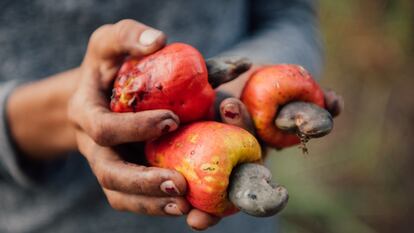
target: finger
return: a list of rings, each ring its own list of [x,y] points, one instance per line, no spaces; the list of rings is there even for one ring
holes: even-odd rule
[[[214,216],[197,209],[192,209],[189,213],[187,217],[187,224],[192,228],[195,230],[202,231],[200,230],[205,230],[210,227],[216,225],[221,219],[221,218]]]
[[[251,61],[246,58],[242,57],[215,57],[207,60],[206,61],[208,72],[208,79],[213,88],[215,88],[226,82],[228,82],[236,78],[241,74],[249,70],[252,64]]]
[[[156,138],[166,133],[171,132],[177,129],[180,122],[178,116],[169,110],[151,110],[134,113],[111,113],[106,108],[104,114],[92,114],[88,116],[89,124],[92,128],[89,130],[95,141],[102,145],[116,145],[129,142],[138,142],[145,141]]]
[[[76,129],[76,140],[79,152],[87,158],[88,162],[89,162],[93,164],[94,162],[92,155],[96,153],[96,151],[99,147],[90,137],[81,130],[80,129]]]
[[[185,194],[186,190],[186,179],[178,172],[173,170],[153,167],[147,167],[127,162],[122,160],[116,150],[94,144],[94,141],[84,133],[77,133],[77,139],[80,151],[87,159],[101,186],[107,189],[120,192],[132,194],[155,196],[180,196]],[[143,155],[135,155],[138,156],[145,156]]]
[[[103,107],[85,112],[85,117],[79,120],[83,129],[99,144],[103,146],[119,145],[119,144],[131,142],[138,142],[150,140],[177,129],[180,123],[178,116],[169,110],[151,110],[132,113],[114,113]]]
[[[221,120],[225,123],[237,126],[245,129],[252,133],[254,133],[254,129],[250,115],[247,110],[245,106],[239,99],[235,98],[227,98],[221,102],[220,107],[220,112]]]
[[[126,211],[138,214],[161,216],[167,215],[172,216],[180,216],[188,213],[191,209],[191,205],[182,197],[178,197],[174,198],[170,197],[153,197],[138,195],[127,194],[115,191],[104,189],[105,194],[111,207],[119,211]]]
[[[156,138],[166,133],[174,131],[180,123],[179,117],[170,110],[154,110],[142,111],[134,113],[119,113],[111,112],[108,108],[108,104],[100,89],[99,84],[92,79],[84,80],[84,84],[73,97],[69,103],[68,108],[68,119],[77,126],[81,128],[99,144],[103,146],[109,146],[132,142],[140,142]]]
[[[120,21],[115,24],[110,24],[102,26],[93,33],[90,39],[87,53],[87,57],[93,60],[112,60],[120,56],[127,54],[138,57],[150,54],[163,47],[166,41],[166,35],[160,31],[131,19],[126,19]]]
[[[135,194],[154,196],[177,196],[184,195],[186,190],[186,182],[184,177],[179,172],[172,170],[160,168],[143,166],[118,160],[118,161],[109,162],[107,161],[98,163],[94,169],[96,171],[97,177],[101,185],[107,189],[114,190],[126,193]]]
[[[336,117],[337,116],[343,111],[344,107],[344,101],[342,97],[335,92],[331,90],[327,90],[324,92],[326,109],[331,113],[332,117]]]

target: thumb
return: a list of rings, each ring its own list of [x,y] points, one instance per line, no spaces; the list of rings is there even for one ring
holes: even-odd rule
[[[85,59],[92,59],[95,63],[97,60],[102,61],[113,61],[113,59],[121,56],[130,55],[137,57],[139,57],[150,54],[158,50],[164,46],[166,42],[166,35],[160,31],[131,19],[127,19],[119,21],[115,24],[110,24],[104,25],[97,29],[91,36],[89,42],[87,53]]]

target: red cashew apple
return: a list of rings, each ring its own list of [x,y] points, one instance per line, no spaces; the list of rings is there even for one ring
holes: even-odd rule
[[[247,213],[256,216],[267,216],[275,214],[284,207],[288,199],[287,191],[282,186],[271,184],[271,174],[264,166],[253,164],[261,161],[261,150],[260,145],[254,136],[244,129],[230,125],[211,121],[209,122],[198,122],[182,127],[178,131],[165,135],[158,139],[147,143],[146,148],[147,159],[151,165],[176,170],[183,174],[188,183],[187,199],[194,207],[211,214],[218,216],[226,216],[237,212],[239,208]],[[239,164],[243,164],[233,174],[232,170]]]
[[[279,149],[300,143],[301,138],[320,137],[330,132],[333,124],[331,115],[325,110],[324,95],[323,91],[306,70],[302,66],[287,64],[263,66],[253,73],[246,84],[241,97],[251,116],[258,135],[266,144]]]
[[[115,80],[111,105],[111,109],[116,112],[134,112],[146,110],[161,109],[169,109],[179,116],[181,123],[189,122],[197,120],[204,119],[208,116],[215,97],[215,93],[212,87],[208,82],[208,76],[205,62],[201,54],[194,48],[188,45],[181,43],[175,43],[169,45],[155,53],[141,59],[131,58],[122,64]]]

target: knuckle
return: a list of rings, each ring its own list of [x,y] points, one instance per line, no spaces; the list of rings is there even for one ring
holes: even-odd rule
[[[105,138],[103,130],[102,131],[101,127],[94,127],[91,132],[91,136],[95,142],[101,145],[105,143]]]
[[[114,198],[113,195],[108,195],[107,197],[109,204],[111,207],[112,208],[118,211],[125,211],[125,209],[123,205],[121,203],[118,198]]]
[[[98,182],[100,183],[102,187],[109,189],[112,189],[113,187],[112,177],[111,179],[108,175],[104,174],[101,174],[101,175],[96,178],[98,178]]]
[[[91,129],[91,135],[90,135],[94,141],[98,144],[102,146],[107,146],[111,145],[111,137],[107,130],[104,129],[106,128],[102,125],[98,123]]]
[[[132,19],[123,19],[119,21],[115,24],[118,27],[130,27],[130,26],[135,24],[138,22]]]
[[[160,199],[150,201],[145,207],[146,207],[145,212],[148,215],[165,215],[164,208],[165,205],[167,204],[165,200],[160,198]]]
[[[115,24],[115,35],[118,42],[120,42],[120,43],[128,40],[130,34],[133,33],[133,30],[132,30],[137,23],[137,22],[131,19],[124,19],[122,20],[121,20]]]
[[[99,184],[103,187],[107,189],[113,189],[114,186],[112,177],[107,173],[106,173],[99,171],[95,174],[98,180]]]
[[[102,37],[103,36],[105,35],[107,30],[113,25],[109,24],[104,24],[96,29],[91,35],[89,41],[90,44],[95,44],[93,43],[99,42]]]
[[[143,181],[145,181],[149,184],[155,184],[159,183],[163,180],[169,178],[169,177],[164,171],[164,169],[159,169],[152,167],[142,167],[142,177]]]
[[[153,191],[155,186],[159,185],[156,178],[154,173],[150,171],[149,172],[146,170],[150,168],[144,167],[143,167],[139,175],[136,176],[135,188],[137,193],[151,193],[151,191]]]
[[[138,201],[135,206],[134,211],[134,212],[139,214],[143,214],[148,215],[146,214],[151,214],[151,212],[152,212],[150,208],[148,208],[147,204],[142,202],[143,201]]]
[[[133,190],[132,189],[133,193],[134,193],[139,195],[144,194],[147,192],[148,192],[148,190],[145,186],[145,182],[139,181],[135,182],[134,181],[135,186]]]

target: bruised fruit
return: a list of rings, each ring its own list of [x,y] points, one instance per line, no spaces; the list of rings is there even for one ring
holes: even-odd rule
[[[251,173],[240,173],[230,181],[231,174],[234,167],[239,164],[257,162],[261,161],[261,148],[254,136],[244,129],[230,125],[210,121],[212,122],[199,122],[190,124],[179,129],[154,141],[148,142],[146,146],[146,154],[148,162],[154,166],[165,168],[174,169],[180,172],[187,179],[188,187],[186,198],[196,208],[216,216],[226,216],[234,213],[238,211],[238,201],[245,202],[244,194],[251,192],[253,187],[249,178],[243,179],[245,186],[236,185],[236,192],[239,196],[234,198],[230,201],[228,195],[228,190],[229,182],[245,177],[245,174],[249,176],[256,176],[256,180],[260,180],[260,173],[251,172]],[[272,202],[279,206],[273,207],[279,209],[280,203]],[[267,174],[266,179],[270,178]],[[265,189],[264,193],[269,191]],[[262,165],[262,169],[266,169]],[[260,194],[260,198],[264,197]]]
[[[119,71],[116,77],[111,102],[111,110],[117,112],[136,112],[145,110],[162,109],[169,109],[179,116],[181,122],[187,122],[204,119],[209,115],[215,97],[215,93],[208,81],[208,75],[205,62],[201,54],[194,48],[188,45],[181,43],[174,43],[167,46],[155,53],[141,59],[131,58],[124,62]]]
[[[301,142],[301,138],[305,138],[321,136],[327,134],[332,128],[333,123],[330,114],[325,110],[324,95],[322,90],[307,71],[302,66],[287,64],[274,65],[262,67],[252,74],[243,91],[241,98],[250,113],[258,135],[264,142],[271,146],[279,149],[297,144]],[[283,110],[283,114],[279,113]]]
[[[255,138],[249,133],[241,128],[216,122],[198,122],[182,127],[176,131],[160,138],[147,144],[146,149],[146,153],[147,159],[151,165],[164,168],[174,169],[180,172],[186,178],[188,185],[187,198],[192,205],[197,208],[206,212],[219,216],[223,216],[231,214],[238,210],[228,199],[227,190],[230,175],[233,168],[240,163],[261,161],[261,149],[259,144]]]

